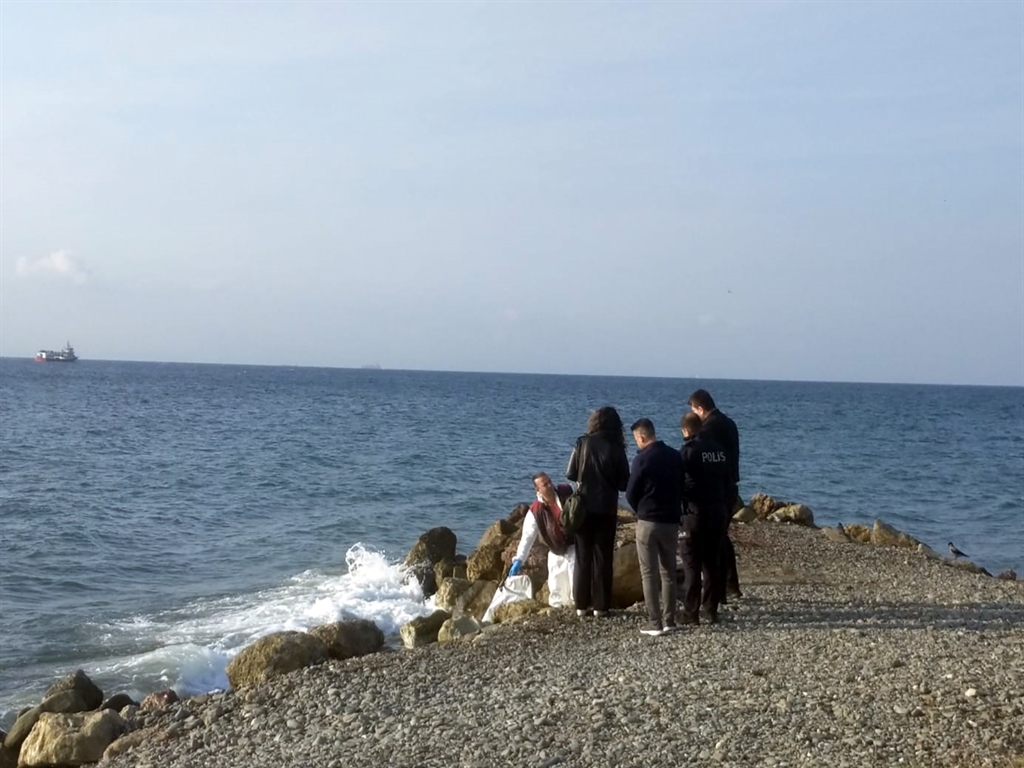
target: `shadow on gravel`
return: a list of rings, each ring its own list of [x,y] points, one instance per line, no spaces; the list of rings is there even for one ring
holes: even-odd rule
[[[769,624],[780,628],[916,629],[932,627],[946,629],[964,629],[976,631],[1001,631],[1024,628],[1024,603],[974,603],[955,606],[926,603],[905,603],[893,605],[880,605],[852,601],[841,605],[833,602],[793,601],[787,608],[780,608],[777,601],[763,602],[756,598],[744,597],[730,623],[762,626]]]

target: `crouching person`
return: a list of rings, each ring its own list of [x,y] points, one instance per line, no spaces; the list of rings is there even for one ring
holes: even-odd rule
[[[559,520],[562,510],[562,503],[572,492],[571,485],[561,484],[556,487],[546,473],[540,472],[532,477],[537,497],[524,519],[520,542],[508,575],[518,574],[539,534],[549,551],[547,560],[548,570],[547,584],[549,591],[548,603],[553,607],[572,607],[573,581],[575,554],[571,541],[564,535]]]

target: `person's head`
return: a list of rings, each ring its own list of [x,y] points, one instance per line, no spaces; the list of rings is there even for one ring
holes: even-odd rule
[[[537,472],[532,478],[535,489],[537,493],[546,498],[550,498],[556,493],[554,485],[548,474],[544,472]]]
[[[705,419],[710,413],[716,409],[716,405],[710,393],[703,389],[698,389],[691,394],[689,398],[688,403],[692,411],[698,415],[701,419]]]
[[[653,424],[649,418],[640,418],[631,425],[631,429],[636,445],[641,450],[656,440],[655,429]]]
[[[624,447],[625,443],[622,420],[615,408],[609,405],[595,409],[588,418],[586,432],[589,435],[600,433]]]
[[[697,435],[701,428],[702,422],[701,417],[694,411],[686,413],[682,418],[680,426],[683,435],[686,440]]]

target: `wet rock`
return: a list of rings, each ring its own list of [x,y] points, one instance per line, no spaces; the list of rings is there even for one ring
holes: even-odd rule
[[[439,632],[441,627],[451,616],[446,610],[436,610],[432,614],[414,619],[400,628],[400,634],[405,648],[413,648],[431,644],[437,642]]]
[[[19,757],[19,765],[28,768],[39,766],[76,766],[99,761],[110,744],[124,732],[126,725],[118,713],[111,710],[101,710],[95,712],[76,714],[43,713],[22,746]]]
[[[365,655],[379,651],[384,645],[384,633],[374,622],[363,619],[352,619],[332,623],[315,627],[309,631],[310,635],[322,641],[326,647],[330,658],[345,659]]]
[[[43,695],[44,700],[56,694],[69,690],[77,691],[81,696],[85,709],[90,710],[99,708],[103,700],[103,694],[100,688],[94,684],[84,671],[79,670],[51,685]]]
[[[287,631],[272,634],[259,639],[244,649],[229,662],[226,669],[228,680],[234,688],[265,681],[271,678],[322,662],[328,658],[328,649],[320,639],[304,632]]]
[[[131,706],[139,707],[139,703],[133,700],[127,693],[121,692],[110,697],[101,704],[100,709],[111,709],[119,712],[126,707]]]
[[[457,618],[450,618],[443,623],[439,631],[437,639],[439,643],[444,643],[463,638],[472,636],[480,632],[482,628],[480,622],[470,616],[462,616]]]

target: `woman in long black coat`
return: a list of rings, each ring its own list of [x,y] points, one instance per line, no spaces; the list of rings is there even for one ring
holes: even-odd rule
[[[592,609],[596,616],[606,616],[611,604],[613,560],[619,492],[626,489],[629,476],[629,465],[626,455],[623,422],[613,406],[604,406],[593,411],[588,419],[586,433],[578,439],[568,464],[566,477],[583,485],[581,491],[587,512],[585,521],[575,535],[575,562],[573,596],[578,615],[588,615]]]

